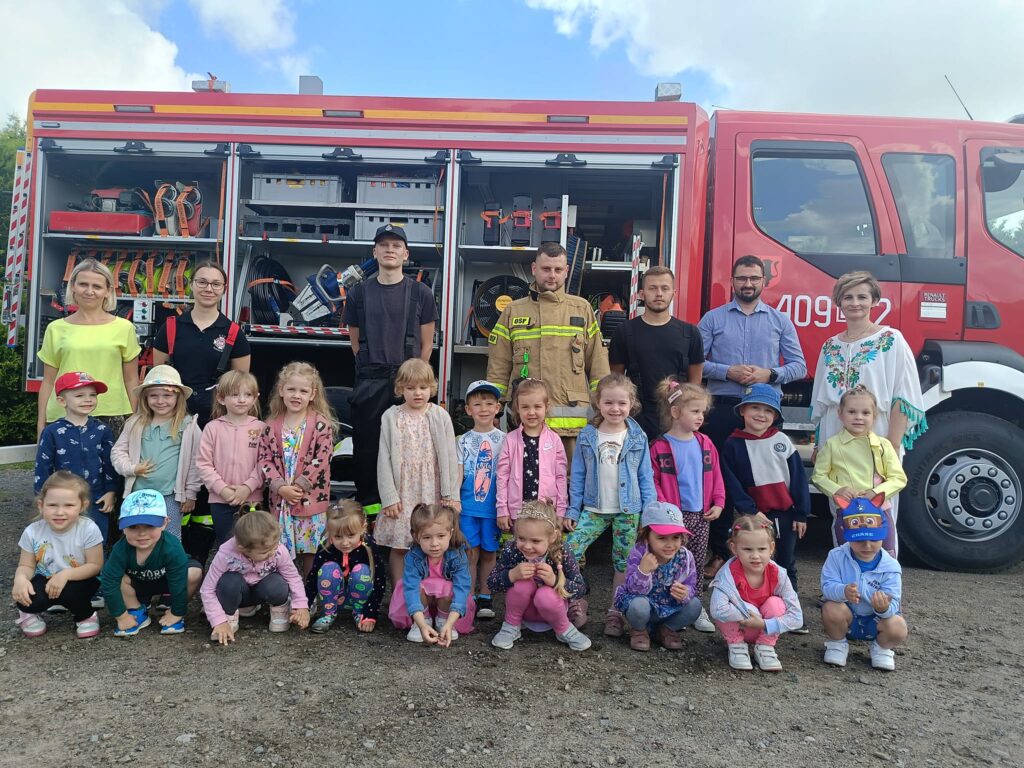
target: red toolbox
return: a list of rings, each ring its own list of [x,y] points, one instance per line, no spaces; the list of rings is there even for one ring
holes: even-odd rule
[[[50,213],[48,232],[54,233],[75,233],[132,236],[148,236],[153,234],[153,219],[149,215],[133,213],[66,211],[54,211]]]

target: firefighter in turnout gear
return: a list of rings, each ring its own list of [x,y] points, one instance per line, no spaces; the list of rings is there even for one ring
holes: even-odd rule
[[[593,309],[585,299],[564,293],[567,271],[567,253],[558,243],[544,243],[538,250],[531,268],[533,279],[528,297],[513,301],[504,309],[489,338],[489,353],[486,379],[501,389],[503,402],[510,400],[515,382],[525,378],[540,378],[548,384],[552,396],[547,415],[547,425],[561,436],[568,456],[571,457],[577,435],[587,423],[590,395],[599,380],[610,373],[608,356]]]

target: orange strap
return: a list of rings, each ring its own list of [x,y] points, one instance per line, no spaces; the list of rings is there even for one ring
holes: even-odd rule
[[[175,203],[177,211],[179,235],[187,239],[190,237],[189,228],[189,221],[185,211],[185,202],[187,198],[191,193],[193,189],[191,186],[185,186],[175,199]]]
[[[173,252],[169,252],[164,255],[164,259],[158,286],[156,293],[165,297],[169,295],[168,288],[170,281],[171,274],[175,266]]]
[[[127,287],[131,296],[135,296],[139,295],[136,283],[136,274],[142,262],[143,257],[140,252],[136,252],[133,258],[127,274]]]

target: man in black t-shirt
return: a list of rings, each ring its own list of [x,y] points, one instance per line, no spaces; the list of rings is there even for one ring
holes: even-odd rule
[[[642,408],[636,419],[649,438],[652,439],[666,431],[660,421],[656,391],[659,382],[669,376],[675,376],[679,381],[700,384],[705,356],[700,334],[696,326],[671,316],[670,307],[675,294],[674,276],[670,268],[657,266],[648,270],[641,278],[641,296],[645,305],[645,313],[619,326],[612,335],[609,350],[609,361],[612,372],[626,373],[637,386]]]
[[[379,228],[375,236],[373,253],[379,267],[378,274],[352,287],[347,296],[344,319],[349,328],[356,367],[356,380],[350,402],[352,418],[357,499],[370,515],[380,510],[380,502],[377,486],[377,459],[382,416],[387,409],[397,402],[394,393],[395,373],[405,360],[418,357],[428,362],[432,351],[436,312],[433,293],[427,285],[404,276],[402,268],[409,256],[407,236],[401,227],[388,224]]]

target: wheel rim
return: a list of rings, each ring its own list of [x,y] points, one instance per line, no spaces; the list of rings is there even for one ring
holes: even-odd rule
[[[974,543],[992,539],[1000,535],[1015,523],[1021,511],[1021,481],[1012,467],[998,455],[985,450],[972,448],[952,452],[936,463],[929,475],[926,490],[927,508],[933,523],[946,534],[964,542]]]

